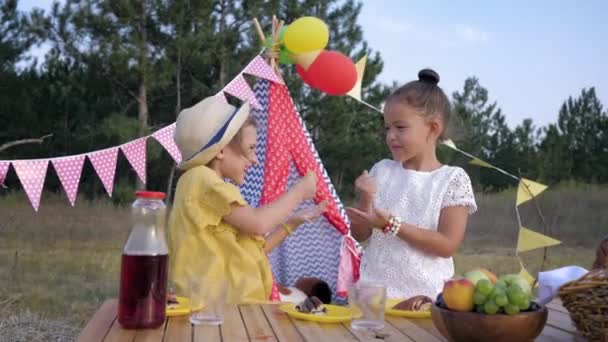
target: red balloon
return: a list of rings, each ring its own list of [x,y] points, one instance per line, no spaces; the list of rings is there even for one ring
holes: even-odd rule
[[[335,51],[322,51],[321,53],[304,73],[306,82],[310,85],[330,95],[343,95],[349,92],[355,86],[357,79],[357,74],[355,65],[350,58],[339,52]]]
[[[311,82],[310,77],[309,77],[307,72],[304,68],[299,65],[296,65],[296,71],[303,81],[311,87],[317,89],[319,89],[315,84]]]

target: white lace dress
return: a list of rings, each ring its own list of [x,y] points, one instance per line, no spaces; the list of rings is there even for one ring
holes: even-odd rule
[[[467,206],[471,215],[477,208],[470,180],[464,169],[458,167],[444,166],[429,173],[404,169],[399,161],[383,160],[374,165],[370,173],[376,181],[378,192],[375,199],[375,206],[387,210],[392,214],[400,217],[402,221],[420,228],[437,230],[441,208],[451,206]],[[444,281],[454,275],[454,266],[452,258],[444,258],[427,254],[411,246],[400,238],[385,233],[375,228],[363,252],[360,281],[380,283],[387,287],[387,297],[392,298],[406,298],[415,295],[425,295],[434,299],[438,293],[442,291]]]

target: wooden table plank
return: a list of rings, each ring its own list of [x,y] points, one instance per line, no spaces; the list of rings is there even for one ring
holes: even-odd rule
[[[413,323],[417,326],[434,336],[441,341],[447,341],[439,331],[438,331],[433,322],[431,318],[428,318],[424,319],[413,319],[409,321]]]
[[[561,301],[562,300],[557,300],[555,299],[550,302],[546,304],[546,306],[547,308],[562,312],[564,313],[569,314],[568,310],[564,307]]]
[[[163,339],[164,342],[182,341],[184,342],[192,340],[192,332],[191,323],[189,322],[189,318],[186,314],[185,316],[180,316],[172,317],[168,320],[167,325]]]
[[[219,326],[205,325],[193,325],[193,331],[194,335],[193,342],[206,342],[211,341],[209,342],[221,341],[221,335]]]
[[[159,328],[153,329],[146,329],[138,330],[133,341],[136,342],[161,342],[163,339],[167,325],[169,317]]]
[[[235,342],[244,341],[250,341],[248,334],[242,320],[238,307],[233,305],[226,305],[224,311],[224,321],[220,328],[223,341],[230,341],[228,342],[237,341]]]
[[[123,329],[117,319],[116,319],[113,324],[108,333],[105,337],[104,341],[113,342],[131,342],[134,340],[137,330],[133,329]]]
[[[572,334],[549,325],[545,325],[545,326],[539,337],[537,337],[536,341],[570,341],[568,342],[574,341],[576,342],[585,340],[580,335]]]
[[[271,327],[277,339],[280,341],[296,342],[305,341],[304,337],[300,334],[287,314],[279,310],[276,305],[261,305],[261,309],[264,315]]]
[[[328,342],[361,341],[341,324],[322,324],[314,322],[295,319],[291,319],[296,328],[306,341],[322,342],[326,341]]]
[[[264,315],[260,305],[240,305],[239,308],[241,315],[249,336],[252,341],[258,340],[265,341],[279,341],[275,335],[272,328]]]
[[[575,325],[573,321],[571,320],[570,315],[553,309],[549,307],[548,314],[547,324],[560,329],[574,334],[578,333]]]
[[[117,307],[118,303],[116,299],[111,299],[104,302],[87,324],[77,339],[78,342],[99,341],[104,339],[117,316]]]
[[[361,341],[380,341],[397,342],[401,341],[410,342],[415,342],[415,340],[410,338],[409,336],[395,327],[385,320],[385,325],[383,329],[379,331],[363,331],[355,329],[351,327],[350,323],[344,323],[345,328],[347,329]]]
[[[430,341],[437,342],[446,341],[442,337],[438,337],[434,334],[414,323],[415,321],[426,320],[430,320],[430,319],[417,318],[415,319],[408,319],[400,317],[396,317],[386,316],[385,321],[390,324],[399,330],[404,334],[414,341]],[[431,320],[431,323],[434,328],[434,325]],[[437,330],[436,332],[440,334]]]

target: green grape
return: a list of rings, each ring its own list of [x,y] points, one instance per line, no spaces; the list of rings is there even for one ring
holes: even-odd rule
[[[499,296],[504,295],[506,295],[506,289],[503,288],[498,286],[495,286],[490,296],[491,298],[495,299]]]
[[[524,292],[522,288],[518,285],[516,284],[512,284],[507,288],[512,291]]]
[[[526,295],[523,291],[515,289],[517,290],[507,292],[509,300],[510,303],[518,306],[523,305],[527,299]]]
[[[481,293],[476,291],[474,294],[474,303],[478,305],[484,304],[486,302],[487,298],[488,297]]]
[[[495,285],[495,287],[501,287],[505,289],[508,287],[506,282],[503,280],[499,280]]]
[[[511,315],[513,315],[519,313],[520,309],[517,305],[511,304],[507,304],[504,309],[506,314]]]
[[[495,302],[499,307],[503,307],[510,303],[509,302],[507,297],[505,294],[501,294],[497,296],[494,298]]]
[[[478,313],[484,313],[484,305],[476,305],[475,307],[475,311]]]
[[[490,295],[494,287],[490,281],[486,279],[482,279],[477,282],[476,289],[477,291],[486,296]]]
[[[517,304],[518,308],[522,311],[526,310],[530,307],[530,303],[531,304],[529,299],[525,298],[525,300]]]
[[[499,306],[492,300],[488,300],[484,305],[484,310],[486,314],[495,314],[498,312],[499,308]]]

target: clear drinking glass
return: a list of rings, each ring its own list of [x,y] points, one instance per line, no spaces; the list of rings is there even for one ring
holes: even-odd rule
[[[353,311],[353,319],[351,323],[351,328],[358,330],[380,330],[384,328],[384,320],[386,301],[386,289],[383,285],[372,283],[360,283],[350,288],[348,294],[349,305]]]
[[[204,280],[199,278],[195,278],[190,280],[189,288],[190,292],[189,297],[191,310],[190,319],[190,323],[197,325],[201,324],[214,325],[219,325],[223,323],[224,319],[224,307],[226,303],[227,289],[227,283],[223,281]]]

